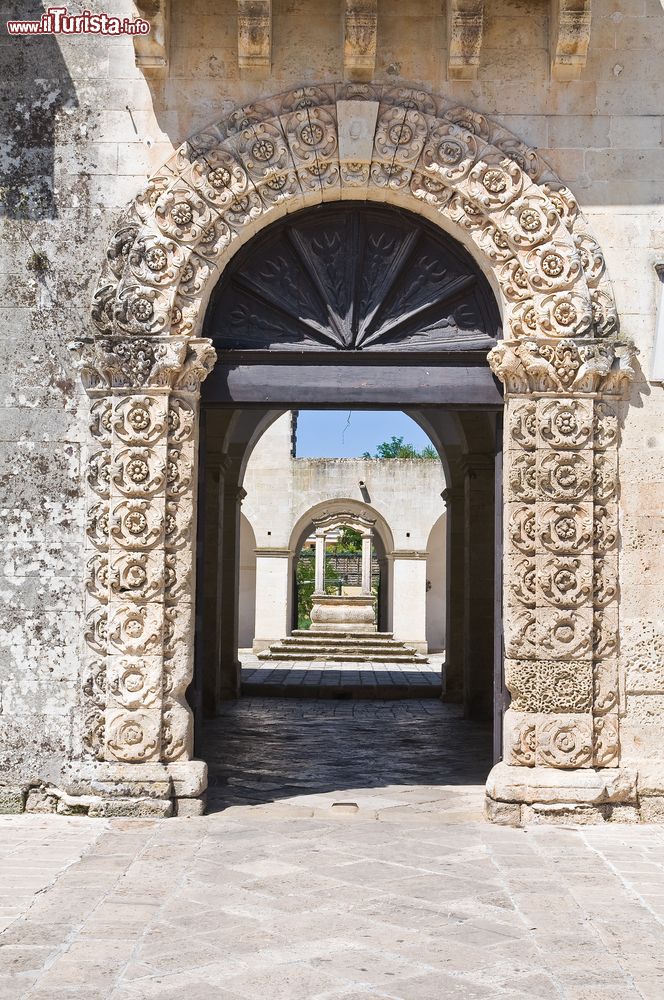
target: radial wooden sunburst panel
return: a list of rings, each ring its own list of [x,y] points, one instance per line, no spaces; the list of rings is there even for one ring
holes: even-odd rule
[[[408,212],[365,204],[347,204],[308,210],[276,223],[236,255],[217,288],[208,313],[206,332],[222,350],[275,350],[392,351],[396,350],[445,351],[488,350],[499,333],[499,315],[488,283],[468,253],[445,234]]]

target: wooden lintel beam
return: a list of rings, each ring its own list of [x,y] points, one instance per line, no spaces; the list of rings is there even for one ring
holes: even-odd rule
[[[238,0],[238,62],[240,70],[270,69],[271,65],[272,37],[272,0]]]
[[[578,79],[586,65],[591,29],[591,0],[552,0],[551,35],[551,69],[553,78],[561,81]]]
[[[479,66],[484,24],[484,0],[447,0],[448,40],[448,80],[476,80]]]
[[[376,61],[377,20],[377,0],[345,0],[344,7],[344,75],[352,80],[369,80],[374,76]]]

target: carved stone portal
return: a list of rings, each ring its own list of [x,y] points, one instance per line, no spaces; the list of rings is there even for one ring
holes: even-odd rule
[[[279,216],[320,203],[344,200],[394,202],[459,235],[493,278],[502,298],[503,340],[489,353],[489,364],[505,387],[505,564],[504,587],[506,671],[513,702],[505,721],[505,767],[522,778],[489,782],[494,805],[525,801],[546,787],[555,802],[580,793],[579,772],[618,767],[620,748],[617,674],[618,612],[618,439],[616,401],[632,374],[627,350],[616,341],[617,315],[604,258],[571,192],[535,151],[483,116],[420,91],[342,84],[295,90],[237,110],[224,122],[190,138],[136,198],[111,238],[93,309],[96,338],[74,344],[78,367],[92,401],[87,576],[89,607],[84,638],[89,656],[85,686],[87,752],[121,779],[128,765],[146,777],[178,764],[190,778],[198,766],[192,759],[191,716],[184,694],[192,672],[194,530],[198,388],[216,360],[209,341],[197,339],[211,290],[238,245]],[[358,161],[340,159],[337,107],[369,101],[374,137],[358,145]],[[175,798],[197,794],[181,775],[169,794]],[[333,351],[347,350],[342,324]],[[145,785],[122,784],[131,799]]]

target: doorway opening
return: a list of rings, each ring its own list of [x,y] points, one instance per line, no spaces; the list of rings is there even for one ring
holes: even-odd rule
[[[191,694],[200,746],[204,718],[213,719],[243,696],[243,652],[268,665],[275,647],[311,636],[313,622],[357,648],[380,639],[399,644],[414,664],[426,663],[436,675],[436,696],[461,718],[499,725],[503,699],[500,605],[500,528],[495,499],[500,477],[502,394],[485,361],[501,330],[494,294],[473,259],[442,231],[400,209],[354,202],[308,209],[268,227],[236,254],[210,299],[205,332],[217,345],[219,362],[203,387],[201,418],[196,665]],[[308,412],[349,412],[406,414],[424,434],[434,458],[411,460],[410,478],[397,476],[387,460],[362,458],[352,482],[331,490],[329,462],[349,460],[328,456],[325,474],[296,453],[297,418]],[[299,683],[312,668],[294,669]]]
[[[240,621],[255,623],[251,636],[244,628],[238,640],[244,693],[280,693],[293,696],[436,697],[442,693],[446,607],[445,592],[445,474],[438,452],[420,426],[400,411],[319,411],[287,412],[275,420],[256,445],[247,464],[243,485],[242,515],[251,529],[240,536]],[[280,496],[279,512],[275,512],[274,495]]]

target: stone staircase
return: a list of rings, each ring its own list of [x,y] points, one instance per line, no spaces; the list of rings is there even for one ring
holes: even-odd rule
[[[393,639],[393,633],[378,632],[374,633],[334,632],[313,629],[307,630],[296,630],[289,636],[272,645],[258,654],[260,660],[304,661],[315,662],[325,661],[336,662],[412,663],[428,663],[428,658],[404,643]]]

